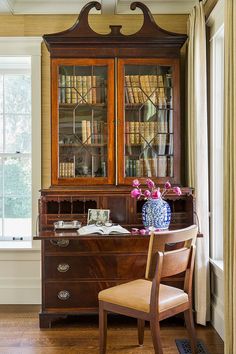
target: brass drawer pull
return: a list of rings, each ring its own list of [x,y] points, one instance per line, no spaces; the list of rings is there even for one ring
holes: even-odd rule
[[[60,240],[50,240],[50,242],[52,245],[65,248],[66,246],[67,248],[69,244],[69,240],[62,239]]]
[[[58,264],[57,268],[58,272],[64,273],[68,271],[70,268],[69,264],[65,263],[61,263],[59,264]]]
[[[69,291],[65,290],[62,290],[58,292],[58,297],[59,299],[64,301],[69,299],[70,298],[70,294]]]

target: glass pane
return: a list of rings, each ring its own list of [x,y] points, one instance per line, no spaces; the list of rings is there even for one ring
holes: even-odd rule
[[[126,65],[125,68],[125,161],[125,177],[165,177],[173,175],[173,156],[174,152],[173,139],[173,126],[172,77],[172,69],[170,66],[150,65]]]
[[[4,89],[5,111],[6,113],[27,114],[31,114],[31,79],[29,75],[23,75],[17,74],[19,75],[4,75]]]
[[[4,194],[8,197],[12,196],[16,197],[23,196],[23,197],[27,196],[27,197],[31,195],[31,159],[24,157],[20,158],[5,158],[4,167]],[[32,212],[28,211],[28,214]]]
[[[3,235],[2,230],[3,232],[3,224],[2,226],[3,222],[3,198],[0,197],[0,237],[4,236]]]
[[[3,75],[0,75],[0,114],[4,113],[3,112]]]
[[[0,199],[3,195],[3,160],[4,159],[0,158]]]
[[[5,152],[11,153],[20,152],[31,152],[31,115],[6,114],[5,117]]]
[[[3,221],[4,225],[3,224],[4,230],[4,236],[9,237],[16,237],[31,236],[32,232],[31,231],[31,198],[20,198],[8,197],[4,199],[4,217]]]
[[[4,115],[0,114],[0,152],[3,152],[3,116]]]
[[[107,99],[106,94],[107,70],[107,66],[61,66],[59,69],[59,177],[63,178],[86,177],[107,177]]]
[[[4,193],[5,195],[3,201],[4,206],[3,211],[3,224],[4,236],[9,237],[31,236],[31,218],[32,210],[31,203],[32,205],[31,194],[31,162],[30,158],[5,158],[3,170],[4,172]]]

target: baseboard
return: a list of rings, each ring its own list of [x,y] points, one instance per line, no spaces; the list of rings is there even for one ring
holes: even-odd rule
[[[41,304],[41,283],[40,279],[36,278],[13,278],[9,279],[5,278],[0,278],[0,304]]]
[[[222,339],[223,341],[224,339],[224,326],[221,325],[224,323],[224,313],[219,308],[219,307],[214,304],[212,304],[211,307],[211,323],[213,327],[214,327],[216,331],[220,336]]]

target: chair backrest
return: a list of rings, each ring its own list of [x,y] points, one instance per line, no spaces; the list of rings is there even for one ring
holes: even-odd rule
[[[188,295],[189,301],[192,302],[192,280],[194,263],[195,249],[195,243],[198,230],[197,225],[193,225],[187,228],[178,230],[154,233],[151,234],[149,248],[146,272],[146,278],[152,280],[152,286],[150,304],[150,312],[157,311],[159,314],[159,295],[160,283],[163,278],[167,278],[185,272],[183,289]]]
[[[170,231],[166,231],[154,233],[151,234],[150,238],[146,269],[145,278],[151,280],[153,279],[156,273],[156,270],[159,252],[163,253],[162,269],[160,277],[163,278],[178,274],[184,272],[188,268],[190,256],[192,251],[191,246],[195,244],[198,229],[196,225],[192,225],[192,226],[182,229]]]

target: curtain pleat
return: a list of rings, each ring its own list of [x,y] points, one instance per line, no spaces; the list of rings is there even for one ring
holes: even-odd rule
[[[189,19],[188,61],[188,74],[187,111],[188,115],[187,120],[187,158],[188,172],[187,179],[188,185],[195,189],[196,205],[196,211],[200,224],[200,229],[203,234],[203,238],[197,238],[197,247],[194,280],[194,303],[196,314],[196,322],[205,325],[209,315],[210,302],[209,279],[209,203],[208,196],[209,192],[208,187],[208,143],[207,110],[207,85],[206,62],[206,45],[205,16],[202,1],[194,7]]]
[[[236,179],[235,181],[236,173],[236,0],[225,0],[224,36],[225,40],[225,46],[224,50],[225,58],[225,76],[224,89],[225,93],[224,98],[224,171],[224,258],[224,292],[225,334],[224,342],[225,346],[225,354],[229,354],[236,353],[236,203]]]

